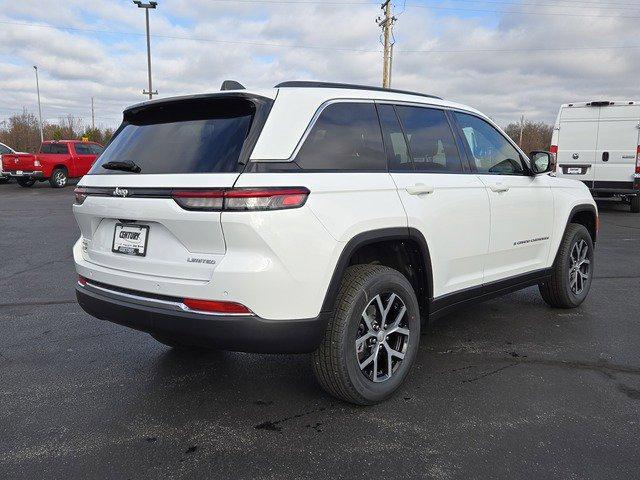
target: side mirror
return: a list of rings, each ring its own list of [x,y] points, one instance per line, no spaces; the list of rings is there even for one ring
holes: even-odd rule
[[[529,157],[531,161],[531,167],[534,174],[541,174],[551,172],[555,170],[555,167],[553,154],[547,151],[534,151],[530,153]]]

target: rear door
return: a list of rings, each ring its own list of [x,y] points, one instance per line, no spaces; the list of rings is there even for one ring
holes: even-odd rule
[[[639,132],[638,127],[640,120],[640,105],[616,104],[600,107],[598,140],[595,161],[594,188],[609,189],[632,189]]]
[[[429,246],[433,275],[433,295],[437,297],[467,288],[481,285],[483,281],[483,266],[489,243],[490,215],[488,197],[483,183],[474,175],[465,170],[464,163],[445,111],[441,109],[416,106],[380,104],[378,107],[387,147],[391,174],[408,217],[409,226],[418,229],[424,236]]]
[[[558,132],[557,172],[559,176],[563,176],[582,181],[592,189],[595,176],[595,170],[598,133],[598,123],[600,112],[600,107],[581,105],[583,106],[563,107],[560,114],[560,128]]]
[[[214,202],[221,189],[232,187],[238,176],[257,136],[255,129],[261,127],[262,116],[267,113],[271,101],[261,97],[253,100],[225,95],[158,103],[126,111],[124,122],[109,145],[79,184],[89,194],[83,204],[73,208],[81,230],[85,260],[101,266],[126,272],[185,280],[208,281],[226,249],[218,211],[205,211],[200,208]],[[192,196],[195,190],[199,198],[191,209],[181,208],[171,195]]]

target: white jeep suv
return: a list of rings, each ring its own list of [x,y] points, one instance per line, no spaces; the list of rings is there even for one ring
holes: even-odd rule
[[[295,353],[312,352],[313,367],[321,385],[331,394],[359,405],[383,401],[401,385],[417,355],[421,326],[457,307],[537,284],[544,300],[553,307],[576,308],[589,292],[598,222],[596,206],[584,183],[552,176],[552,155],[536,151],[531,160],[488,118],[474,109],[428,95],[352,85],[289,81],[267,91],[227,90],[216,93],[150,101],[128,108],[116,135],[77,188],[74,212],[82,234],[73,251],[78,278],[77,297],[82,308],[93,316],[150,333],[156,340],[173,347],[199,346],[250,352]]]

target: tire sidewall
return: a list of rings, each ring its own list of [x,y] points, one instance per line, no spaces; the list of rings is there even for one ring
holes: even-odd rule
[[[569,239],[569,245],[566,254],[563,259],[562,268],[563,281],[565,293],[572,303],[576,306],[580,305],[588,295],[594,274],[594,246],[590,235],[586,229],[583,227],[576,230]],[[574,247],[580,240],[585,240],[588,246],[588,255],[587,257],[590,261],[589,276],[585,287],[580,294],[576,294],[571,291],[569,276],[569,271],[571,267],[571,253]]]
[[[348,374],[354,388],[368,403],[378,403],[393,394],[404,381],[409,372],[417,354],[420,335],[420,319],[418,303],[410,283],[400,273],[388,272],[371,278],[365,287],[359,294],[356,301],[349,307],[348,314],[349,322],[340,345],[340,354],[345,361]],[[409,344],[403,361],[390,380],[378,383],[368,380],[361,371],[356,358],[355,345],[356,336],[362,313],[372,298],[381,293],[390,291],[397,294],[404,302],[407,309],[408,323],[410,331]]]

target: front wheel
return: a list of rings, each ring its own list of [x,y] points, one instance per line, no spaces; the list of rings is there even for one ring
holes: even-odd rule
[[[35,178],[27,177],[18,177],[17,180],[18,185],[22,187],[27,188],[31,187],[35,184],[36,180]]]
[[[342,280],[334,313],[328,324],[322,344],[312,355],[313,370],[321,386],[329,393],[348,402],[360,405],[371,405],[381,402],[393,394],[405,380],[416,357],[420,335],[420,319],[419,308],[415,293],[409,281],[399,272],[390,268],[377,265],[356,265],[348,268]]]
[[[552,274],[550,279],[540,284],[539,289],[542,296],[546,303],[553,307],[560,308],[575,308],[583,302],[589,291],[593,276],[594,266],[594,245],[590,234],[583,225],[571,223],[567,228],[560,245],[556,259],[552,268]]]

